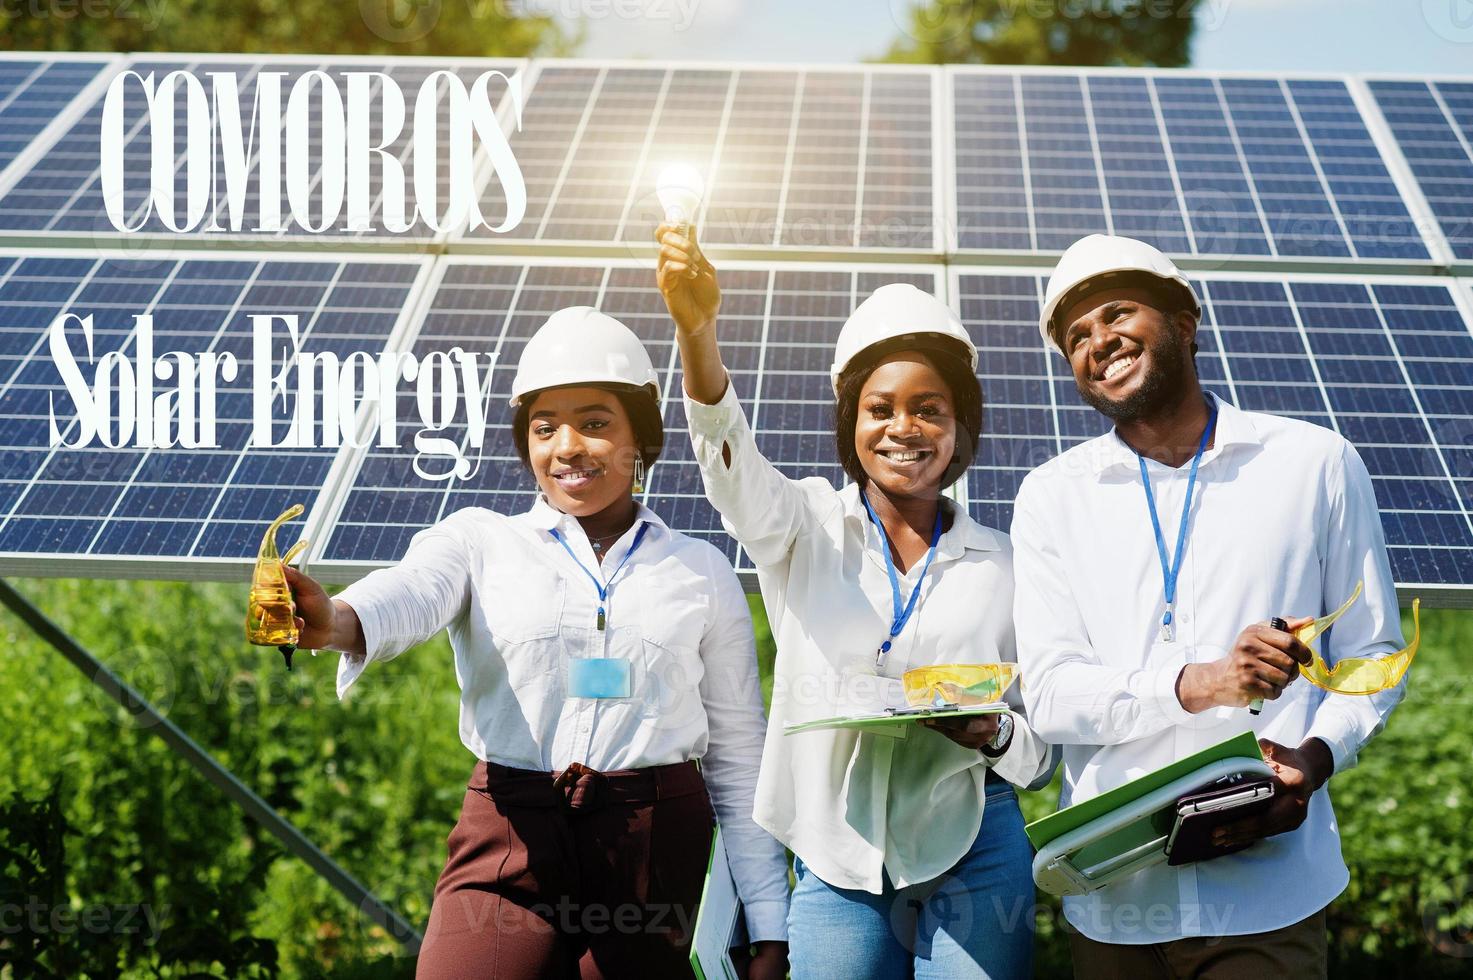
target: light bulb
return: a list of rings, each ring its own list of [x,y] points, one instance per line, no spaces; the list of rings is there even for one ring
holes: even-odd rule
[[[688,225],[694,222],[704,190],[702,178],[694,168],[685,164],[677,163],[666,166],[661,172],[657,181],[656,191],[658,199],[664,211],[665,220],[671,224]]]

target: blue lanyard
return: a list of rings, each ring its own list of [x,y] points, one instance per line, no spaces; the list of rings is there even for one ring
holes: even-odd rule
[[[1209,403],[1209,416],[1191,465],[1173,561],[1168,562],[1164,537],[1157,511],[1144,456],[1137,454],[1163,576],[1166,605],[1160,629],[1161,640],[1169,642],[1174,639],[1173,613],[1178,576],[1181,570],[1189,528],[1189,520],[1193,495],[1199,464],[1215,425],[1217,410],[1215,404]]]
[[[916,609],[926,573],[936,553],[938,542],[942,532],[943,519],[939,501],[929,548],[920,574],[908,600],[902,604],[898,575],[893,562],[889,541],[882,522],[877,517],[862,488],[860,495],[870,519],[875,525],[881,538],[887,573],[892,591],[892,620],[888,637],[877,650],[875,662],[878,669],[884,657],[891,649],[893,641],[901,632]]]
[[[609,577],[607,585],[603,582],[581,562],[556,528],[551,528],[550,533],[594,584],[599,597],[599,604],[597,612],[597,630],[604,630],[606,623],[605,604],[613,581],[639,546],[650,525],[646,521],[640,527],[630,547],[617,567]]]

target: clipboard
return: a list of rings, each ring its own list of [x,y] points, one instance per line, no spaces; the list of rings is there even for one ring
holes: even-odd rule
[[[731,955],[731,948],[746,946],[746,931],[742,913],[742,907],[730,869],[719,824],[714,832],[705,885],[697,913],[690,950],[690,964],[697,980],[741,980]]]
[[[1058,896],[1086,894],[1167,859],[1165,847],[1174,824],[1178,799],[1229,775],[1272,776],[1272,771],[1263,759],[1254,733],[1245,732],[1093,798],[1026,825],[1025,831],[1037,851],[1033,864],[1034,881],[1042,891]]]
[[[864,730],[896,730],[909,723],[925,719],[1000,713],[1011,709],[1004,701],[979,705],[952,705],[888,708],[880,711],[849,716],[840,716],[784,726],[783,735],[788,736],[808,731],[853,729]]]

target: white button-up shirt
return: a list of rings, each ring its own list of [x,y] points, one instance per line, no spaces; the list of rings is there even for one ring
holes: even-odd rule
[[[1401,687],[1370,697],[1329,695],[1299,678],[1255,718],[1246,708],[1217,707],[1192,715],[1176,700],[1175,681],[1185,665],[1223,658],[1243,628],[1272,617],[1319,616],[1340,606],[1364,579],[1365,592],[1317,647],[1325,659],[1391,653],[1402,645],[1398,607],[1371,481],[1354,447],[1333,431],[1296,420],[1242,411],[1218,399],[1215,443],[1201,458],[1175,607],[1176,640],[1164,643],[1158,636],[1165,605],[1163,579],[1136,454],[1113,431],[1065,452],[1028,475],[1018,492],[1011,534],[1016,548],[1018,653],[1030,717],[1042,736],[1065,747],[1061,807],[1087,799],[1247,730],[1294,749],[1311,735],[1326,742],[1339,772],[1353,765],[1359,748],[1379,729],[1404,692]],[[1065,917],[1090,939],[1123,944],[1157,943],[1189,936],[1251,934],[1287,927],[1326,906],[1348,883],[1327,784],[1313,795],[1305,822],[1295,831],[1261,840],[1243,852],[1192,865],[1152,867],[1086,896],[1065,898]],[[1173,556],[1190,466],[1175,469],[1147,460],[1167,553]]]
[[[786,939],[787,869],[782,847],[752,822],[753,795],[765,726],[749,608],[739,581],[723,554],[710,545],[674,531],[642,504],[634,525],[611,547],[601,566],[576,520],[539,499],[527,513],[508,517],[483,508],[465,508],[415,535],[402,562],[370,574],[337,595],[355,610],[363,627],[367,656],[340,658],[337,686],[341,698],[371,662],[390,659],[448,627],[461,693],[460,736],[467,749],[483,760],[519,769],[553,771],[577,761],[600,771],[638,769],[699,759],[723,833],[753,941]],[[566,695],[570,660],[587,657],[624,658],[631,666],[632,696],[626,699],[589,699]],[[598,595],[594,585],[550,532],[556,528],[584,566],[607,584],[606,630],[596,629]],[[651,525],[627,563],[611,581],[643,524]]]
[[[755,820],[796,853],[825,883],[881,894],[885,870],[897,887],[930,880],[948,870],[969,850],[983,822],[986,758],[927,728],[905,725],[900,736],[825,729],[785,736],[784,725],[846,714],[874,683],[876,650],[889,633],[893,597],[881,540],[853,484],[839,491],[822,478],[788,480],[761,455],[730,382],[721,401],[710,406],[684,399],[695,451],[709,499],[755,563],[777,650],[771,712],[756,797]],[[941,536],[914,613],[883,662],[879,675],[898,679],[907,668],[941,663],[1014,661],[1011,550],[1005,535],[976,523],[961,509],[952,508],[952,526]],[[993,764],[1000,775],[1021,786],[1047,780],[1052,768],[1049,750],[1019,713],[1009,749]],[[901,592],[908,597],[920,573],[920,562],[901,578]],[[730,449],[730,467],[722,461],[723,444]]]

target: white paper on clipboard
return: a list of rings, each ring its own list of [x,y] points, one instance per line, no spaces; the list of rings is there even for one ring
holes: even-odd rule
[[[744,925],[742,921],[742,908],[730,870],[719,825],[714,833],[705,886],[698,910],[691,947],[690,961],[697,980],[740,980],[730,953],[733,946],[743,945]]]

